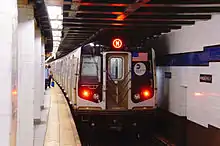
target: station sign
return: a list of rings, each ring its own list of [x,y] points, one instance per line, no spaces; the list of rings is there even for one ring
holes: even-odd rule
[[[212,75],[208,74],[200,74],[200,82],[212,83]]]
[[[171,79],[172,75],[172,73],[170,72],[165,72],[165,78]]]

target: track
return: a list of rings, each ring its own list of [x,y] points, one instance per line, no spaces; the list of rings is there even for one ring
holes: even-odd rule
[[[113,131],[105,129],[98,129],[94,128],[94,129],[84,127],[84,128],[81,127],[79,131],[79,135],[80,135],[83,146],[153,146],[151,137],[145,136],[141,137],[141,135],[133,132],[125,131]]]
[[[93,124],[78,122],[80,123],[76,123],[80,138],[83,146],[171,146],[163,141],[159,140],[159,138],[155,136],[153,132],[149,131],[144,128],[139,132],[134,128],[130,128],[119,130],[107,128],[98,128],[100,127]]]
[[[154,122],[153,126],[151,120],[151,125],[149,127],[147,123],[144,118],[143,116],[142,118],[138,120],[141,124],[138,126],[132,126],[124,128],[121,130],[116,128],[116,129],[107,127],[103,128],[103,126],[99,124],[99,125],[87,122],[81,122],[80,120],[74,119],[74,120],[76,124],[79,135],[82,145],[83,146],[177,146],[174,144],[169,144],[171,143],[162,137],[164,136],[156,136],[155,131],[157,131],[156,129],[160,128],[160,125],[158,128],[158,122],[157,118],[153,118],[153,124]],[[106,124],[104,122],[106,118],[101,118],[98,115],[99,119],[98,123],[101,123]],[[66,99],[68,103],[74,118],[73,110],[70,107],[69,101],[67,97]],[[66,97],[66,93],[61,89]],[[123,120],[127,121],[130,119],[125,119]],[[58,85],[61,87],[59,84]]]

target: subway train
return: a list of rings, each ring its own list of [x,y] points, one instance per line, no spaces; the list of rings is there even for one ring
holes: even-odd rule
[[[119,39],[115,39],[110,47],[108,46],[102,45],[95,43],[89,43],[76,49],[67,55],[50,63],[52,71],[54,75],[54,79],[61,87],[65,93],[68,100],[71,106],[74,116],[86,121],[93,116],[97,116],[106,115],[104,116],[116,115],[120,117],[123,115],[128,115],[141,113],[144,114],[153,113],[156,108],[156,84],[155,55],[154,49],[137,49],[120,46],[121,40]]]

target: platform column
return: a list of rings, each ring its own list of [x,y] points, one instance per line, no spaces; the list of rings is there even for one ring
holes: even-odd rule
[[[35,70],[34,81],[35,86],[34,101],[34,123],[36,124],[40,124],[41,120],[41,105],[43,98],[41,92],[43,93],[42,88],[41,82],[42,78],[41,73],[41,48],[42,50],[41,41],[41,34],[40,30],[36,25],[35,30],[35,62]]]
[[[45,88],[45,44],[44,37],[42,37],[41,42],[41,79],[42,77],[41,84],[41,96],[44,97]],[[44,98],[41,100],[41,110],[44,109]]]
[[[33,140],[34,132],[33,122],[34,114],[33,116],[34,110],[33,112],[34,104],[33,106],[34,98],[34,94],[35,86],[34,88],[35,68],[35,49],[34,42],[35,38],[34,25],[34,13],[33,8],[32,6],[24,5],[19,5],[18,10],[18,16],[19,20],[18,29],[18,50],[19,54],[18,59],[19,76],[18,81],[18,127],[17,142],[17,146],[33,146]]]
[[[16,35],[17,25],[17,1],[15,0],[9,0],[2,2],[0,6],[0,21],[1,19],[0,26],[0,44],[1,48],[0,59],[1,63],[0,64],[0,79],[1,83],[0,88],[0,129],[0,145],[3,146],[15,146],[16,133],[17,103],[17,67],[16,63],[17,59],[17,45],[16,41],[17,37]]]

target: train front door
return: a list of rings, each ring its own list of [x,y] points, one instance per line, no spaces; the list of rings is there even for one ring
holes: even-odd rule
[[[103,55],[103,96],[106,100],[106,109],[115,109],[119,110],[122,109],[127,109],[128,107],[128,99],[130,98],[131,94],[131,54],[128,52],[105,52]]]

